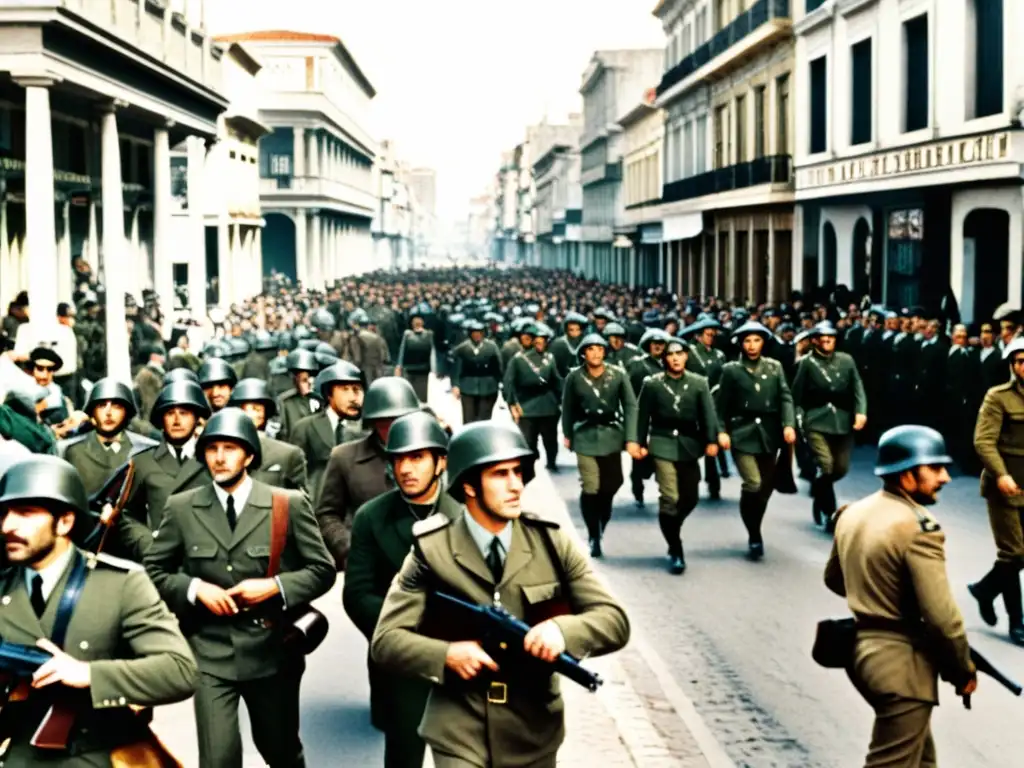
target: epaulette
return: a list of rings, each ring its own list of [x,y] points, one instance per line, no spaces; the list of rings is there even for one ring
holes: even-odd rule
[[[922,532],[929,533],[933,533],[942,530],[940,525],[936,519],[928,512],[920,508],[915,508],[915,512]]]
[[[526,524],[532,526],[559,530],[560,525],[553,521],[541,517],[533,513],[524,512],[520,514],[520,519]]]
[[[447,515],[435,513],[424,519],[414,523],[412,529],[413,537],[418,538],[436,532],[448,526],[453,521]]]
[[[92,434],[92,429],[84,434],[58,441],[58,447],[59,455],[64,456],[68,449],[84,441]]]
[[[160,442],[140,434],[132,432],[125,432],[131,446],[130,457],[146,450],[152,449],[158,446]]]
[[[89,568],[95,568],[101,566],[107,567],[113,569],[128,572],[145,570],[141,564],[125,559],[117,557],[104,553],[95,554],[89,553],[86,555]]]
[[[1007,391],[1013,389],[1016,385],[1015,380],[1011,379],[1006,382],[994,386],[988,391]]]

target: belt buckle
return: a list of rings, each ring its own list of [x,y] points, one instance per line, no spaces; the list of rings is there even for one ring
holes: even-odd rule
[[[491,681],[487,694],[487,701],[491,704],[506,704],[508,700],[507,693],[507,683]]]

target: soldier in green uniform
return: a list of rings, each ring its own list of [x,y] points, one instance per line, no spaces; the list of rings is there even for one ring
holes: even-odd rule
[[[562,411],[562,428],[565,446],[576,453],[581,485],[580,509],[587,528],[592,556],[601,557],[601,540],[604,529],[611,519],[614,495],[623,482],[621,455],[627,436],[636,435],[636,399],[625,371],[617,366],[606,365],[604,361],[609,344],[600,334],[592,333],[584,337],[579,346],[582,365],[571,372],[563,388]],[[625,446],[632,458],[642,458],[639,446],[632,442]]]
[[[554,333],[546,324],[534,323],[531,327],[534,339],[532,348],[518,353],[510,362],[504,378],[504,396],[513,417],[535,455],[539,460],[538,439],[543,440],[548,470],[557,471],[558,431],[562,382],[554,357],[546,348]]]
[[[276,355],[277,349],[277,341],[272,334],[265,330],[260,330],[255,333],[252,350],[244,360],[241,369],[241,379],[252,378],[264,380],[268,379],[270,375],[269,364]]]
[[[550,346],[550,350],[555,359],[559,374],[563,380],[568,376],[570,370],[579,364],[578,345],[583,336],[583,331],[587,324],[587,318],[582,314],[575,312],[568,312],[563,321],[563,335],[555,339]]]
[[[627,366],[627,371],[634,394],[638,397],[646,378],[664,370],[663,359],[666,345],[670,337],[662,329],[652,328],[644,332],[639,341],[639,348],[644,354],[633,359]],[[631,479],[632,491],[638,506],[642,506],[644,502],[644,482],[654,474],[654,462],[652,457],[644,456],[641,460],[632,459]]]
[[[155,448],[135,454],[135,481],[127,504],[118,521],[118,532],[127,557],[140,563],[152,540],[153,533],[159,529],[165,505],[171,495],[208,484],[212,481],[204,465],[196,460],[195,447],[197,433],[211,413],[207,400],[198,383],[191,381],[178,381],[166,385],[158,397],[150,416],[152,423],[162,431],[162,440]]]
[[[29,456],[17,462],[0,478],[0,511],[8,567],[0,578],[0,636],[6,642],[34,646],[53,655],[34,675],[32,691],[25,701],[4,703],[4,736],[11,738],[2,760],[6,766],[84,768],[111,764],[113,755],[145,748],[149,755],[169,757],[135,707],[147,708],[187,700],[196,690],[197,663],[175,620],[140,567],[105,555],[87,555],[71,542],[77,519],[86,515],[88,504],[85,486],[72,466],[54,456]],[[46,693],[62,688],[76,694],[72,700],[80,705],[65,749],[38,749],[30,744],[52,701]]]
[[[480,321],[466,320],[463,327],[469,332],[469,338],[457,345],[451,352],[451,381],[453,397],[461,401],[463,424],[491,418],[502,378],[504,368],[500,351],[493,341],[485,338],[485,327]]]
[[[293,386],[292,373],[288,370],[287,363],[288,356],[295,343],[293,332],[283,331],[277,335],[277,356],[271,359],[268,364],[268,371],[267,380],[272,395],[279,399]],[[284,439],[279,433],[278,437]]]
[[[626,371],[631,361],[642,354],[638,348],[626,340],[627,334],[625,328],[617,322],[611,322],[604,325],[603,336],[609,341],[609,346],[605,364],[614,365]]]
[[[813,518],[817,524],[830,529],[837,504],[834,485],[848,473],[855,434],[867,425],[867,401],[856,363],[850,355],[835,350],[837,333],[830,323],[821,322],[811,332],[813,350],[799,360],[793,382],[792,395],[798,423],[815,459],[817,474],[812,482]]]
[[[364,504],[354,516],[343,594],[344,607],[349,616],[368,641],[372,639],[388,589],[415,541],[412,532],[414,523],[436,513],[456,520],[461,511],[459,504],[444,492],[442,480],[446,464],[448,436],[436,419],[428,413],[416,412],[397,419],[389,431],[386,451],[398,487]],[[374,726],[385,733],[385,768],[421,768],[426,746],[417,733],[431,687],[430,681],[394,675],[368,659],[371,694],[371,715]]]
[[[690,346],[682,339],[671,338],[667,344],[664,359],[665,370],[652,375],[645,380],[638,399],[637,433],[629,438],[639,445],[642,456],[650,455],[653,459],[659,492],[659,525],[669,549],[670,573],[682,574],[686,567],[680,530],[685,520],[697,505],[700,479],[699,459],[705,455],[713,458],[718,450],[719,431],[717,418],[707,379],[686,369]]]
[[[993,602],[1001,593],[1008,618],[1010,640],[1017,645],[1024,645],[1024,614],[1019,573],[1024,567],[1024,448],[1024,338],[1015,338],[1004,347],[1003,356],[1010,366],[1010,380],[987,391],[977,419],[974,437],[974,446],[983,466],[981,478],[981,494],[986,500],[989,520],[997,551],[997,559],[991,570],[978,582],[970,585],[969,590],[978,602],[983,620],[992,627],[998,622]]]
[[[419,733],[431,749],[435,768],[510,765],[553,768],[565,731],[558,677],[537,664],[537,659],[551,662],[564,652],[577,658],[607,654],[624,647],[630,635],[627,614],[600,581],[568,535],[555,524],[521,512],[521,494],[532,474],[533,454],[516,428],[493,422],[478,422],[462,430],[450,442],[448,464],[449,494],[465,506],[454,519],[438,514],[413,525],[414,546],[387,594],[371,644],[372,661],[395,673],[433,683]],[[454,643],[431,636],[429,627],[443,622],[428,597],[437,589],[479,604],[497,604],[532,627],[520,648],[493,649],[494,658],[478,642],[479,635],[451,627]]]
[[[681,330],[680,336],[690,344],[690,351],[687,364],[689,370],[707,378],[713,395],[720,382],[722,369],[727,361],[725,354],[716,347],[716,339],[722,325],[709,314],[701,314],[695,323]],[[716,457],[704,456],[704,479],[707,484],[710,498],[716,500],[720,498],[721,486],[721,479],[730,477],[726,450],[721,449]]]
[[[395,375],[404,377],[409,381],[421,402],[426,403],[428,399],[428,387],[430,372],[435,369],[434,360],[434,335],[432,331],[425,328],[424,319],[421,311],[416,311],[410,319],[410,328],[404,333],[396,360]]]
[[[100,489],[115,471],[129,460],[136,453],[156,446],[157,442],[126,429],[137,412],[133,394],[127,386],[111,378],[102,379],[94,385],[83,409],[89,416],[95,428],[90,432],[58,443],[58,454],[75,467],[85,485],[87,493],[91,495]]]
[[[748,557],[758,561],[765,555],[761,525],[773,487],[778,455],[783,441],[790,445],[796,441],[795,420],[792,397],[780,362],[761,356],[764,344],[772,335],[761,323],[749,321],[735,330],[732,336],[741,349],[741,359],[724,365],[716,401],[719,421],[725,434],[720,442],[721,447],[732,451],[742,481],[740,504],[740,515],[748,533]]]
[[[533,335],[529,332],[533,322],[528,318],[519,318],[513,322],[512,325],[514,335],[501,346],[501,354],[503,365],[503,370],[507,368],[510,361],[514,356],[525,349],[532,347]]]
[[[320,411],[323,405],[323,401],[313,387],[314,378],[320,370],[314,353],[309,350],[297,349],[290,352],[286,358],[286,365],[295,385],[283,393],[278,399],[279,428],[277,434],[278,439],[296,444],[293,434],[297,424],[302,420]]]
[[[231,390],[238,381],[237,373],[234,369],[226,360],[216,357],[205,359],[198,372],[199,382],[205,393],[214,414],[226,406],[230,398]]]
[[[281,641],[284,610],[294,611],[327,592],[334,583],[334,571],[307,498],[300,492],[276,489],[253,479],[249,473],[260,466],[260,441],[252,421],[240,409],[226,408],[211,417],[195,447],[213,477],[213,484],[175,495],[168,501],[162,523],[145,557],[145,567],[162,598],[176,615],[195,629],[189,640],[199,664],[199,684],[194,701],[201,766],[240,766],[243,748],[238,725],[238,703],[243,698],[251,721],[253,741],[267,765],[300,768],[305,765],[299,733],[299,689],[306,659]],[[268,576],[273,495],[285,495],[288,506],[287,536],[276,575]]]
[[[254,479],[274,487],[298,490],[309,496],[307,481],[307,464],[304,452],[294,445],[272,438],[266,434],[267,424],[276,414],[276,403],[270,395],[265,381],[257,379],[242,379],[233,388],[229,406],[240,408],[251,418],[259,433],[262,460],[260,467],[251,473]]]

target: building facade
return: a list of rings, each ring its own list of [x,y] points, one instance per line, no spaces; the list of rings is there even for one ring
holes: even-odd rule
[[[808,0],[795,5],[796,57],[796,227],[801,257],[793,262],[793,283],[805,289],[840,284],[895,308],[918,306],[938,310],[947,294],[955,296],[963,320],[984,320],[1004,301],[1020,307],[1024,277],[1024,198],[1021,185],[1024,166],[1024,53],[1019,38],[1024,26],[1024,4],[1002,0]]]
[[[174,291],[174,260],[181,253],[189,272],[205,272],[200,223],[192,241],[176,242],[172,232],[171,148],[190,138],[200,149],[218,135],[218,117],[227,107],[222,80],[222,49],[206,34],[202,20],[189,19],[160,4],[123,0],[99,3],[88,0],[44,0],[0,6],[0,70],[8,75],[0,85],[0,295],[5,303],[19,291],[27,288],[34,322],[54,318],[58,301],[70,301],[75,288],[71,263],[81,257],[105,287],[109,374],[130,382],[124,294],[140,295],[143,288],[154,287],[169,311]]]
[[[374,264],[371,223],[379,208],[372,170],[378,147],[368,128],[370,108],[376,91],[339,38],[327,35],[281,31],[265,31],[223,36],[223,43],[240,42],[263,63],[264,101],[260,106],[260,120],[272,130],[260,142],[260,194],[265,223],[262,239],[263,272],[280,272],[311,287],[321,288],[337,279],[366,271]]]
[[[546,122],[534,127],[532,140],[535,158],[532,169],[535,188],[534,213],[534,231],[536,238],[536,255],[538,264],[546,268],[575,269],[580,257],[580,244],[582,217],[582,187],[580,181],[580,164],[579,139],[582,129],[582,114],[575,113],[569,115],[567,124],[550,124]]]
[[[397,156],[394,142],[390,140],[380,141],[378,158],[374,169],[378,198],[379,212],[373,222],[373,233],[375,249],[374,267],[378,269],[400,270],[414,268],[414,240],[417,202],[405,166]]]
[[[518,160],[521,154],[513,150],[502,153],[502,161],[495,179],[494,236],[492,242],[492,257],[494,261],[515,264],[518,258],[519,240],[519,182],[521,171],[518,165]]]
[[[623,221],[616,228],[616,234],[631,239],[635,255],[629,260],[625,281],[631,286],[657,286],[664,279],[660,245],[662,241],[661,199],[663,183],[664,112],[654,106],[656,92],[652,86],[644,95],[643,99],[618,122],[624,138],[623,181],[625,210]]]

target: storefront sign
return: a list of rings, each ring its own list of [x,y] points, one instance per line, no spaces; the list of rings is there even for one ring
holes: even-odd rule
[[[997,133],[940,142],[866,156],[809,168],[797,169],[797,189],[804,189],[853,182],[876,180],[912,174],[1006,161],[1010,158],[1011,134],[1007,132]]]

